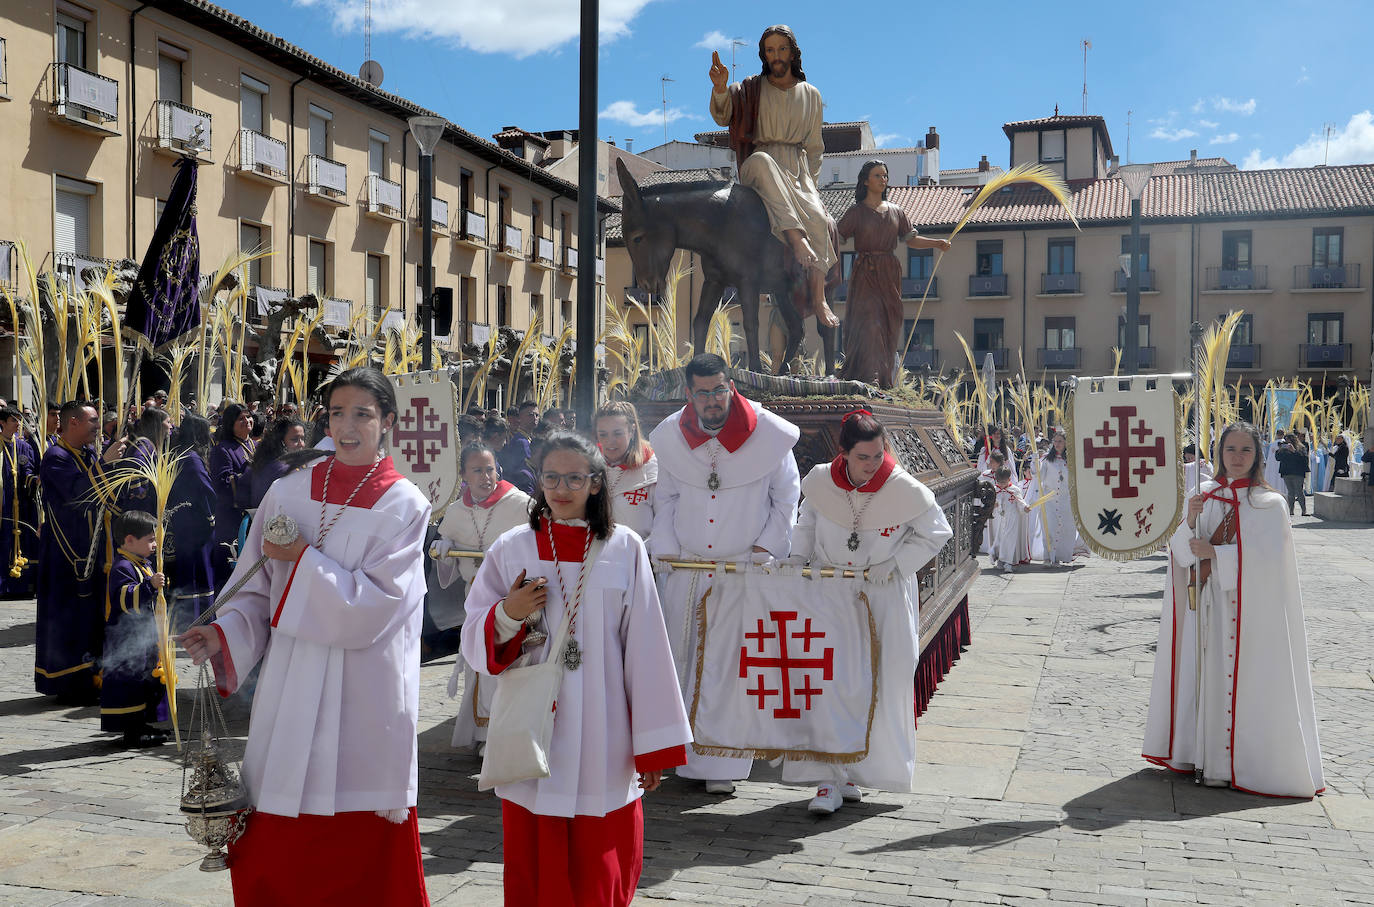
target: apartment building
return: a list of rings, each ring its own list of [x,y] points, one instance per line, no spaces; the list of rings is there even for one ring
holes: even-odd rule
[[[1369,379],[1374,302],[1368,270],[1374,259],[1374,164],[1240,172],[1224,159],[1194,157],[1189,160],[1157,163],[1142,200],[1142,291],[1139,336],[1142,370],[1165,372],[1189,370],[1191,323],[1209,323],[1238,308],[1246,312],[1233,342],[1227,380],[1263,383],[1267,378],[1299,376],[1334,385],[1342,375]],[[1100,116],[1056,116],[1006,124],[1010,168],[1026,162],[1044,163],[1067,179],[1080,229],[1075,229],[1051,195],[1027,183],[1003,189],[974,214],[936,270],[933,251],[896,250],[902,265],[902,295],[908,332],[916,330],[906,363],[910,370],[947,371],[967,367],[954,332],[966,337],[980,364],[990,352],[999,370],[1055,381],[1074,375],[1110,373],[1113,347],[1124,345],[1126,290],[1123,256],[1130,251],[1130,202]],[[958,221],[980,187],[955,184],[890,188],[888,201],[901,206],[924,234],[945,235]],[[635,287],[628,256],[612,241],[610,287]],[[826,206],[837,219],[854,201],[852,190],[823,190]],[[839,250],[847,278],[855,254],[848,240]],[[680,300],[679,326],[696,301]],[[817,347],[813,330],[808,330],[809,350]],[[613,219],[608,236],[619,236]]]
[[[430,199],[420,199],[417,149],[406,118],[432,112],[338,69],[204,0],[42,0],[5,5],[0,17],[0,130],[8,138],[0,152],[0,184],[8,190],[0,214],[0,280],[13,281],[18,271],[12,243],[24,239],[36,263],[77,280],[83,267],[106,260],[143,257],[179,156],[199,145],[198,225],[204,270],[212,269],[232,250],[270,249],[273,254],[251,265],[251,318],[275,300],[312,291],[323,300],[326,325],[338,329],[363,305],[373,318],[414,320],[418,295],[422,217],[432,221],[434,285],[453,300],[452,328],[436,341],[436,350],[454,350],[460,341],[484,341],[496,325],[525,330],[537,316],[542,334],[553,335],[573,322],[577,279],[602,279],[603,259],[578,267],[577,185],[530,166],[520,157],[451,123],[434,154],[435,189]]]

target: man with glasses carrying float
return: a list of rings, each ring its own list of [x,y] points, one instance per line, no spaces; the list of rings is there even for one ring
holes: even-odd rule
[[[726,361],[715,354],[699,354],[685,367],[687,406],[666,418],[648,438],[660,464],[654,496],[654,520],[647,547],[658,568],[670,571],[665,562],[678,559],[747,564],[788,557],[801,480],[792,452],[800,429],[740,395],[727,375]],[[717,579],[714,570],[666,572],[659,577],[660,596],[680,682],[686,695],[687,681],[696,671],[697,633],[696,609]],[[681,776],[705,781],[708,793],[733,793],[734,781],[748,778],[752,759],[698,755],[689,747],[689,763],[678,771]],[[708,670],[726,670],[728,666],[708,666]]]

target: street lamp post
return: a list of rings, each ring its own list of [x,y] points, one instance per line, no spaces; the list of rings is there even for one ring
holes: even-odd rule
[[[433,233],[432,212],[434,187],[433,164],[433,152],[443,134],[447,121],[441,117],[427,116],[413,116],[408,119],[408,125],[419,150],[419,164],[420,200],[418,205],[422,228],[421,285],[422,293],[417,315],[421,331],[421,368],[428,371],[432,366],[433,291],[432,258]]]
[[[1136,374],[1139,369],[1140,273],[1140,224],[1143,193],[1152,173],[1152,166],[1148,164],[1129,164],[1120,168],[1119,172],[1130,198],[1131,225],[1130,261],[1127,285],[1127,306],[1122,368],[1126,375]]]

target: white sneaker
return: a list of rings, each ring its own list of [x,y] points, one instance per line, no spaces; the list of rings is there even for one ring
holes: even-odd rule
[[[842,796],[839,789],[834,784],[827,784],[818,788],[817,795],[809,802],[808,809],[811,813],[819,815],[827,815],[832,814],[839,809],[843,802]]]
[[[862,798],[863,794],[860,788],[851,782],[846,782],[839,787],[842,798],[845,802],[859,802]]]
[[[724,795],[729,795],[735,793],[735,786],[733,781],[729,780],[706,780],[704,785],[706,793]]]

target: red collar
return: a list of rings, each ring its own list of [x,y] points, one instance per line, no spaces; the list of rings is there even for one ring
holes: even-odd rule
[[[391,456],[384,457],[378,464],[376,470],[362,487],[358,488],[359,483],[372,466],[351,466],[341,463],[331,456],[316,464],[312,469],[311,498],[317,501],[323,500],[325,476],[332,461],[333,469],[329,491],[330,497],[327,503],[341,505],[359,488],[351,503],[351,507],[372,508],[393,484],[404,477],[395,469]]]
[[[494,506],[507,493],[515,487],[505,480],[500,480],[492,492],[485,500],[474,505],[471,493],[471,488],[465,484],[463,489],[462,500],[463,505],[469,507],[475,506],[484,509],[488,509]]]
[[[855,491],[862,493],[873,493],[880,490],[897,466],[897,462],[890,453],[885,451],[882,464],[877,472],[863,485],[856,488],[850,480],[847,473],[845,456],[842,452],[834,458],[830,465],[830,473],[832,481],[841,490],[846,492]]]
[[[1204,497],[1216,500],[1226,505],[1235,506],[1238,500],[1238,489],[1251,487],[1252,483],[1250,479],[1246,478],[1230,480],[1225,476],[1219,476],[1214,479],[1218,484],[1217,488],[1205,493]],[[1231,488],[1236,497],[1229,498],[1221,496],[1216,493],[1224,488]]]
[[[748,440],[757,425],[757,416],[752,405],[735,389],[726,422],[716,438],[728,452],[734,453]],[[699,427],[696,413],[690,401],[684,407],[679,423],[680,429],[689,447],[694,450],[712,437]]]
[[[553,533],[559,554],[558,561],[562,563],[582,563],[587,544],[588,535],[591,531],[589,527],[577,526],[553,522]],[[536,532],[536,537],[539,559],[546,561],[554,561],[553,548],[550,543],[546,517],[540,517],[539,528]]]

